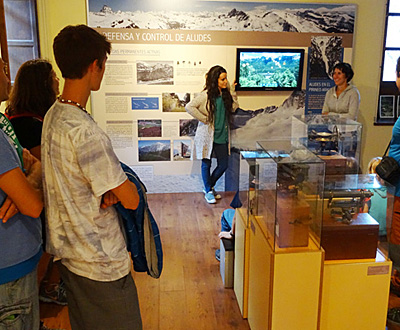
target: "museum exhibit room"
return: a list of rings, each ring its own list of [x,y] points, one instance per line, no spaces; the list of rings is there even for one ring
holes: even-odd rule
[[[0,330],[74,329],[216,330],[237,329],[268,330],[381,330],[400,329],[400,79],[400,0],[271,1],[177,0],[0,0],[0,136],[3,140],[0,181]]]

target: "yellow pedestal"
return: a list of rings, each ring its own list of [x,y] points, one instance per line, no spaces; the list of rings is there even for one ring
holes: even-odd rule
[[[283,249],[274,252],[259,222],[253,217],[250,224],[250,252],[249,275],[248,310],[248,321],[252,330],[264,329],[283,330],[293,329],[300,330],[310,330],[318,328],[319,318],[319,310],[321,283],[321,273],[323,265],[323,251],[316,247],[305,248]]]
[[[356,260],[348,260],[326,261],[324,267],[323,289],[322,294],[321,315],[320,330],[326,330],[357,329],[368,330],[383,330],[385,327],[388,303],[390,280],[392,263],[378,250],[376,259]]]
[[[234,290],[240,310],[242,314],[243,318],[247,318],[248,294],[248,274],[249,252],[249,231],[247,227],[247,213],[245,216],[242,209],[237,209],[235,213],[236,220],[235,229],[235,250],[234,273]]]

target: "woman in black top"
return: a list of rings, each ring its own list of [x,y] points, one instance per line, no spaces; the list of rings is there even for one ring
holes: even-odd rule
[[[11,92],[6,112],[14,128],[16,134],[22,146],[30,151],[36,158],[41,159],[40,151],[42,124],[44,116],[55,101],[59,91],[59,81],[51,65],[48,61],[41,59],[26,61],[20,68],[17,73],[12,91]]]

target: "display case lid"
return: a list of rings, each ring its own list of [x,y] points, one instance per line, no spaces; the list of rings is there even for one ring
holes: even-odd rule
[[[358,122],[351,119],[342,117],[338,115],[330,115],[312,114],[308,114],[306,115],[294,115],[293,117],[308,125],[347,125],[362,126],[362,124]]]
[[[291,140],[270,140],[266,141],[257,141],[257,145],[270,155],[271,159],[278,164],[281,163],[323,163],[323,160],[322,160],[304,146],[298,143],[295,143]]]
[[[365,189],[375,189],[383,187],[386,187],[389,191],[393,189],[394,191],[394,186],[387,182],[381,179],[375,174],[349,174],[351,175],[337,176],[333,176],[325,178],[325,190],[341,190],[346,189],[350,190]]]
[[[248,160],[267,158],[270,158],[270,155],[266,152],[262,150],[248,150],[244,151],[241,151],[240,153],[243,159]]]

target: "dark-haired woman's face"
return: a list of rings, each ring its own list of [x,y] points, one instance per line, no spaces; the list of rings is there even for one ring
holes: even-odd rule
[[[399,74],[398,76],[396,71],[396,73],[396,85],[399,91],[400,91],[400,77]]]
[[[223,89],[227,88],[228,81],[227,80],[227,73],[221,73],[218,79],[218,87],[220,91]]]
[[[347,79],[346,74],[341,71],[340,69],[336,68],[335,69],[333,75],[333,79],[335,83],[336,86],[342,86],[347,84]]]

